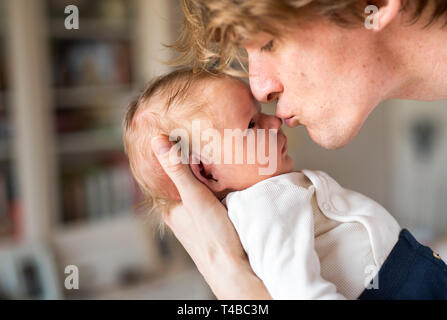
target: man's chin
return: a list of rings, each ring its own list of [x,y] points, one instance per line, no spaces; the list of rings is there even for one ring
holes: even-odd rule
[[[316,133],[311,130],[307,130],[310,137],[315,143],[324,148],[328,150],[334,150],[339,149],[344,147],[352,141],[355,136],[355,134],[347,135],[340,135],[336,133],[332,134],[334,135],[328,134],[320,134]]]

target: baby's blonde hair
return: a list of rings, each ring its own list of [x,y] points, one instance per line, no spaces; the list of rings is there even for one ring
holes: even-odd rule
[[[128,157],[132,173],[144,195],[144,206],[150,207],[150,212],[159,216],[160,226],[163,230],[163,222],[160,215],[169,211],[171,205],[181,200],[177,190],[172,182],[162,169],[151,148],[151,139],[159,135],[169,135],[172,130],[182,128],[190,132],[190,124],[193,117],[202,116],[210,117],[205,108],[207,101],[200,95],[197,85],[204,80],[221,78],[226,76],[206,72],[194,73],[191,69],[183,68],[174,71],[151,81],[140,95],[130,103],[125,117],[123,129],[123,136],[125,151]]]

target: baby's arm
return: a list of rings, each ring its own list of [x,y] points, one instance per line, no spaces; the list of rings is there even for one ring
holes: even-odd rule
[[[311,202],[313,187],[308,189],[294,185],[273,183],[264,183],[260,186],[231,194],[227,198],[229,216],[235,226],[243,246],[248,255],[250,263],[255,273],[261,278],[274,299],[346,299],[338,293],[334,284],[323,279],[320,274],[320,262],[314,247],[314,223]]]

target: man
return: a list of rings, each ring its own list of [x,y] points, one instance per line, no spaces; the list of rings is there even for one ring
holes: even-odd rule
[[[237,49],[243,47],[248,55],[249,75],[251,90],[256,99],[262,102],[277,101],[276,115],[284,120],[288,126],[304,125],[315,142],[328,149],[342,148],[354,138],[371,112],[380,102],[390,99],[436,100],[447,98],[447,27],[447,0],[390,0],[374,1],[340,0],[327,1],[321,0],[184,0],[185,28],[175,47],[183,53],[182,62],[193,61],[198,68],[206,68],[213,64],[217,70],[231,71],[232,62],[238,59]],[[167,153],[171,145],[164,136],[153,140],[153,149],[159,151],[158,159],[179,190],[184,204],[172,210],[165,220],[186,249],[218,298],[238,299],[268,298],[269,294],[251,269],[234,229],[228,219],[225,209],[204,186],[195,179],[187,166],[169,164]],[[433,288],[415,287],[403,280],[398,289],[405,294],[400,296],[389,291],[377,298],[404,298],[407,291],[420,291],[420,298],[437,297]],[[380,271],[386,278],[393,274],[386,269]],[[411,269],[423,269],[429,267],[415,264]]]

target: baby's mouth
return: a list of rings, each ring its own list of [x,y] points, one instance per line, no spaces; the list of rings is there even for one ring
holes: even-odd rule
[[[282,136],[284,137],[284,141],[283,145],[281,149],[281,154],[285,154],[287,151],[287,135],[286,137],[283,133]]]

